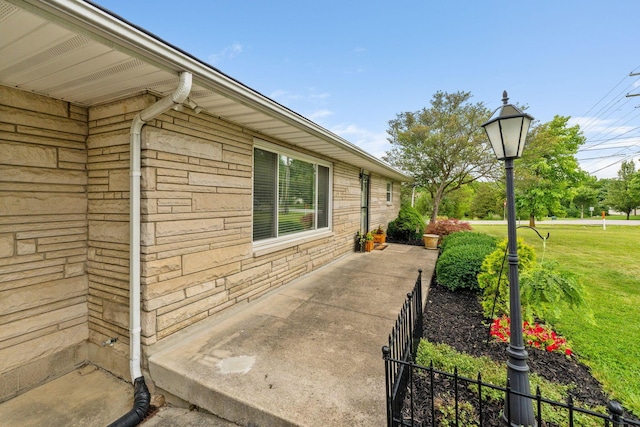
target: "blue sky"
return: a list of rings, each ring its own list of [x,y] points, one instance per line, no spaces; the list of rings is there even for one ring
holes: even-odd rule
[[[168,1],[164,0],[95,0],[100,5],[186,51],[263,94],[301,114],[379,157],[389,149],[386,132],[389,122],[399,113],[427,108],[435,91],[470,91],[474,102],[483,102],[492,109],[500,106],[502,90],[508,90],[511,102],[529,106],[528,112],[544,123],[557,115],[569,116],[582,127],[588,142],[578,156],[584,169],[600,178],[616,176],[620,159],[638,159],[640,148],[640,97],[626,97],[626,93],[640,93],[640,76],[630,77],[630,72],[640,72],[640,24],[640,1],[588,0],[522,2],[489,0],[485,1],[357,1],[199,0]]]

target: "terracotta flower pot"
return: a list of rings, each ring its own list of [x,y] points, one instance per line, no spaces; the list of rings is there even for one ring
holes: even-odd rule
[[[424,234],[423,237],[424,244],[426,249],[438,249],[438,245],[439,235],[435,234]]]
[[[365,251],[367,252],[371,252],[374,248],[374,243],[376,243],[372,240],[370,241],[366,241],[365,244]]]
[[[382,244],[386,242],[386,234],[373,234],[375,244],[376,243]]]

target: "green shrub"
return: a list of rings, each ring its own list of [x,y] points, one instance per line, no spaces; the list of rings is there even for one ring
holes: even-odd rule
[[[520,276],[522,313],[523,319],[532,322],[537,319],[549,322],[557,321],[561,312],[565,309],[583,308],[585,304],[585,292],[580,279],[576,274],[559,269],[557,261],[547,261],[543,264],[537,264],[522,272]],[[590,316],[588,310],[581,309],[577,314]]]
[[[469,244],[472,245],[484,245],[489,246],[495,249],[498,242],[498,239],[485,233],[463,231],[465,232],[456,232],[449,235],[444,238],[441,244],[441,252],[443,253],[448,249],[456,246]]]
[[[509,314],[509,278],[508,280],[509,266],[505,256],[505,250],[507,246],[507,238],[497,245],[497,248],[485,258],[482,264],[481,271],[477,278],[479,286],[483,293],[481,299],[484,315],[489,318],[498,317],[504,314]],[[536,257],[533,247],[524,243],[523,239],[518,238],[517,243],[517,250],[519,261],[519,272],[521,273],[534,265]],[[495,301],[495,311],[494,308],[494,299]]]
[[[461,289],[479,290],[477,277],[481,270],[482,263],[486,256],[494,251],[496,245],[480,244],[458,244],[448,247],[448,249],[441,254],[436,265],[436,278],[437,282],[453,291]]]
[[[388,224],[387,231],[387,236],[392,239],[407,241],[414,240],[421,240],[424,233],[425,226],[425,222],[423,218],[417,210],[409,205],[403,205],[400,210],[397,218]]]

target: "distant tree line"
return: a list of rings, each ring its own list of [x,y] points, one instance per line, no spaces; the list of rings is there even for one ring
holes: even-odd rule
[[[488,140],[480,126],[492,113],[481,103],[470,103],[470,92],[436,92],[431,101],[431,107],[415,112],[403,112],[389,122],[388,137],[392,147],[384,158],[387,162],[408,172],[414,177],[415,183],[403,188],[403,203],[410,203],[412,195],[416,209],[433,221],[439,216],[458,218],[501,219],[504,215],[505,192],[503,164],[496,161]],[[517,216],[535,226],[536,219],[552,216],[559,217],[588,217],[609,209],[626,214],[627,218],[640,206],[640,174],[632,160],[622,162],[617,178],[597,179],[580,168],[576,155],[580,146],[587,142],[578,125],[569,126],[569,117],[555,116],[550,122],[534,123],[528,135],[523,157],[515,161]]]

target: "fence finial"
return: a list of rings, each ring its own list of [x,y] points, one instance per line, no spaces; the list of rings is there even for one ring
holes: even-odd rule
[[[385,359],[385,360],[390,358],[390,350],[389,346],[386,346],[386,345],[382,347],[383,359]]]

